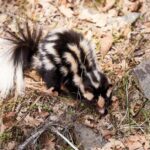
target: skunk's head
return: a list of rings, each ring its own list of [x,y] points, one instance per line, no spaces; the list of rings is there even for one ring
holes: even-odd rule
[[[91,82],[91,76],[89,79],[89,76],[85,77],[83,81],[85,89],[85,93],[87,94],[83,94],[84,99],[88,100],[90,102],[95,105],[96,105],[97,111],[102,115],[103,115],[107,114],[108,108],[111,104],[112,102],[111,97],[112,99],[112,85],[109,81],[108,79],[104,74],[100,73],[99,74],[99,81],[98,79],[97,81],[95,77],[95,84],[94,86],[94,82]]]
[[[108,108],[110,106],[112,102],[112,93],[113,87],[109,80],[108,79],[104,74],[101,74],[101,82],[99,87],[97,91],[98,98],[97,99],[97,103],[96,101],[97,105],[97,108],[99,112],[99,113],[103,114],[107,114]]]

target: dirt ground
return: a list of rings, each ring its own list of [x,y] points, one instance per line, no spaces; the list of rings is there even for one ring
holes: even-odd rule
[[[137,81],[132,72],[133,68],[146,59],[150,58],[150,2],[146,0],[71,0],[0,0],[0,38],[7,37],[6,30],[18,32],[17,23],[23,25],[28,21],[31,27],[36,26],[42,28],[45,36],[50,31],[56,28],[70,28],[82,33],[96,44],[96,51],[98,59],[102,69],[108,76],[113,84],[114,89],[113,96],[113,103],[105,117],[101,117],[96,113],[95,108],[91,107],[79,100],[74,99],[68,94],[62,94],[57,97],[52,97],[43,93],[45,86],[42,80],[34,70],[25,73],[26,89],[25,96],[21,97],[11,96],[5,100],[0,101],[0,149],[7,150],[19,149],[26,141],[25,149],[30,150],[68,150],[75,149],[64,140],[68,139],[76,148],[83,149],[82,144],[76,138],[74,128],[74,124],[78,123],[84,125],[89,128],[95,133],[101,135],[105,142],[101,147],[91,147],[91,150],[146,150],[150,149],[150,102],[144,96],[140,89]],[[34,136],[37,136],[27,143],[27,139]],[[45,130],[40,135],[39,129]],[[38,136],[34,133],[39,133]],[[64,135],[65,139],[61,136]]]

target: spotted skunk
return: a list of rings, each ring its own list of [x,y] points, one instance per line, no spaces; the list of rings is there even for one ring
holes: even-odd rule
[[[105,108],[111,101],[112,86],[109,82],[106,76],[101,71],[97,62],[94,48],[90,41],[84,38],[83,35],[72,30],[56,30],[49,32],[45,38],[42,38],[42,30],[37,31],[34,28],[32,32],[27,23],[26,25],[26,31],[23,31],[19,26],[19,35],[14,33],[10,32],[11,38],[7,39],[1,39],[0,62],[0,67],[1,71],[0,76],[0,96],[3,98],[8,95],[15,89],[20,96],[24,91],[24,76],[23,74],[26,69],[32,68],[36,69],[41,76],[45,82],[48,89],[52,89],[53,92],[60,92],[62,83],[67,89],[70,93],[77,96],[82,99],[92,102],[96,102],[99,113],[105,113]]]

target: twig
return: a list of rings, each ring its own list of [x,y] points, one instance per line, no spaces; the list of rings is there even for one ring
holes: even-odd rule
[[[126,93],[126,104],[127,106],[126,111],[124,116],[120,122],[118,126],[120,127],[122,123],[125,119],[127,116],[129,111],[128,102],[129,102],[128,99],[128,87],[127,84],[125,88],[127,89],[125,89]]]
[[[64,140],[75,150],[80,150],[72,143],[63,135],[55,128],[54,127],[50,130],[53,132],[58,135]]]
[[[20,145],[18,146],[18,150],[23,150],[31,143],[32,143],[40,137],[43,132],[44,132],[51,127],[50,129],[52,133],[53,133],[59,136],[65,141],[75,150],[80,150],[72,143],[63,135],[53,126],[58,124],[55,123],[57,122],[53,122],[48,119],[43,126],[37,129],[32,133],[30,137],[25,140],[25,142],[24,142]]]

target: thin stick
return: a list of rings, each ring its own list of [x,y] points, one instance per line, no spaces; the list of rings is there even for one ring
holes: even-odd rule
[[[143,103],[139,110],[137,111],[135,115],[133,115],[133,118],[136,118],[138,116],[142,109],[148,101],[148,99],[146,99]]]
[[[55,128],[50,129],[52,130],[52,132],[56,133],[58,135],[64,140],[75,150],[80,150],[72,143],[63,135]]]

